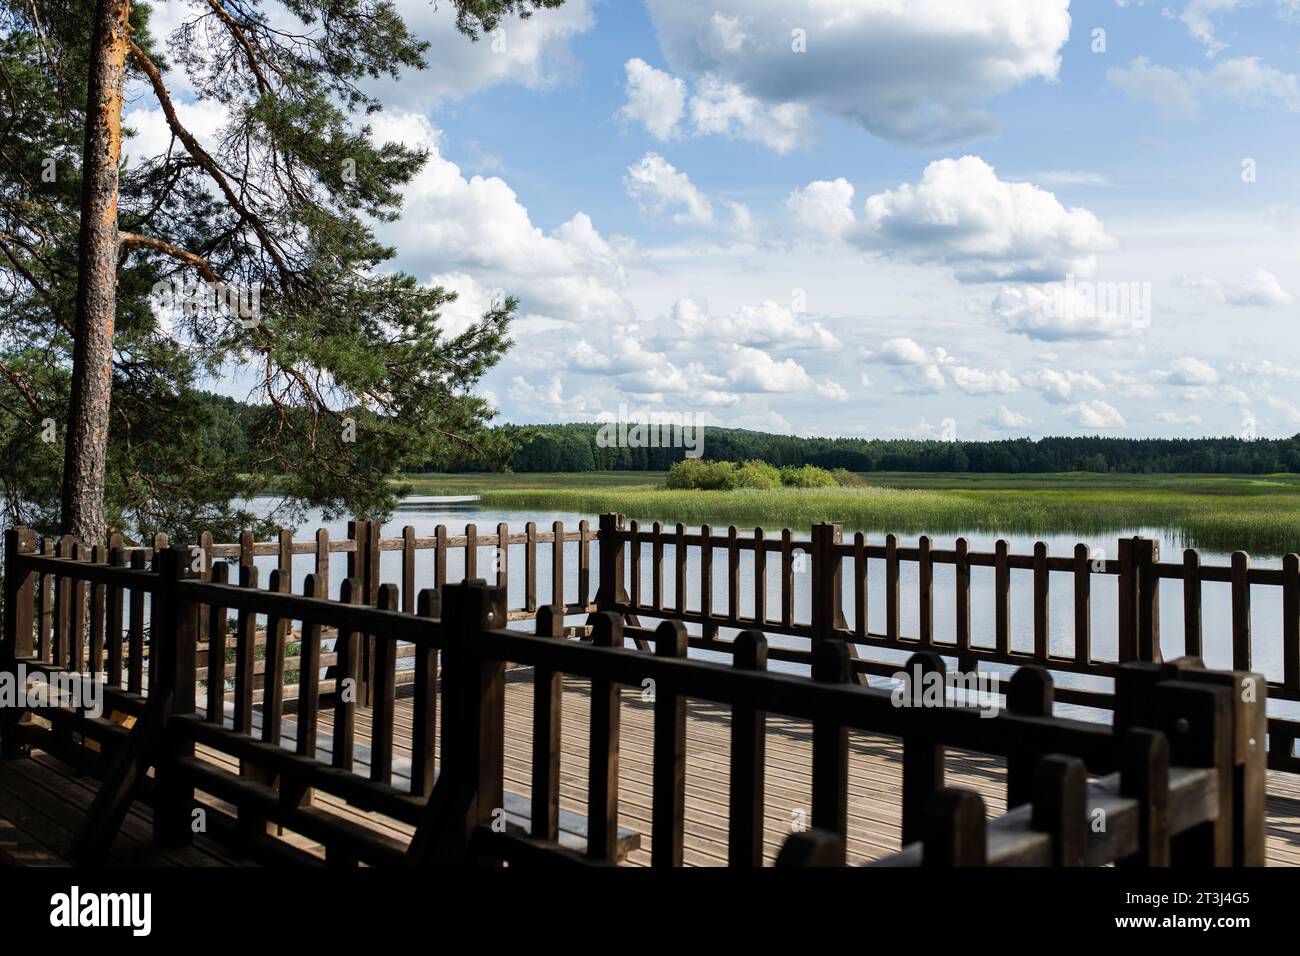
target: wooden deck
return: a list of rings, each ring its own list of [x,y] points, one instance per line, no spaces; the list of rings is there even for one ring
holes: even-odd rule
[[[97,781],[78,775],[47,754],[37,752],[31,760],[0,763],[0,864],[58,865],[72,833],[93,796]],[[687,865],[725,865],[728,787],[729,715],[724,707],[692,702],[688,708],[685,855]],[[881,858],[899,846],[901,748],[894,738],[853,733],[850,739],[848,856],[851,864]],[[772,715],[768,718],[765,846],[769,863],[792,828],[802,826],[810,809],[810,729],[807,724]],[[627,854],[630,865],[649,863],[652,708],[634,688],[623,690],[620,762],[620,825],[641,835],[640,845]],[[520,804],[530,791],[532,672],[516,669],[507,676],[507,725],[505,787],[515,798],[507,801],[507,815],[518,821]],[[234,865],[242,860],[201,836],[192,848],[164,851],[151,846],[149,809],[136,803],[114,847],[112,862],[127,865]],[[587,765],[586,734],[589,698],[585,682],[565,679],[560,808],[579,817],[585,814]],[[1268,863],[1275,866],[1300,866],[1300,776],[1270,771],[1268,782]],[[987,756],[949,752],[948,783],[979,791],[991,816],[1004,812],[1004,762]],[[315,804],[403,841],[412,829],[397,821],[362,812],[319,792]],[[411,701],[397,701],[397,749],[394,755],[394,784],[406,786],[411,730]],[[369,711],[359,712],[357,771],[368,769]],[[322,849],[307,839],[285,833],[285,840],[317,856]],[[209,759],[235,770],[232,758],[199,749]],[[328,750],[328,713],[322,715],[322,750]]]
[[[67,765],[45,752],[34,752],[32,759],[0,762],[0,866],[66,866],[65,853],[98,788],[98,780],[74,772]],[[163,851],[152,843],[152,813],[138,801],[127,815],[109,861],[112,866],[219,866],[246,865],[239,857],[210,840],[199,836],[192,847]]]

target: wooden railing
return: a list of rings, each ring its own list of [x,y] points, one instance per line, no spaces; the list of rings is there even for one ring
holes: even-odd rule
[[[311,806],[316,790],[407,824],[415,823],[434,783],[440,636],[438,591],[429,587],[412,596],[417,614],[403,612],[397,585],[380,584],[375,608],[362,604],[363,581],[350,577],[340,583],[337,600],[327,600],[320,578],[308,574],[300,595],[287,593],[288,573],[272,570],[269,591],[259,588],[258,568],[245,564],[232,584],[226,564],[217,564],[205,582],[196,548],[135,549],[128,567],[119,548],[108,563],[81,559],[74,546],[47,555],[27,529],[11,529],[7,534],[4,642],[0,643],[0,673],[53,679],[76,677],[99,692],[98,709],[67,695],[43,704],[0,708],[0,750],[11,759],[38,747],[107,782],[73,853],[82,860],[102,857],[130,795],[140,795],[154,805],[157,839],[165,845],[185,840],[194,787],[240,808],[235,820],[205,807],[205,819],[247,847],[262,837],[269,821],[318,840],[342,861],[378,863],[401,860],[404,844]],[[399,658],[409,660],[413,739],[398,741],[395,723]],[[238,775],[195,757],[196,745],[236,759]],[[528,818],[520,797],[503,802],[506,819],[516,826]],[[357,744],[357,712],[364,706],[370,719],[368,745]],[[636,835],[623,831],[613,844],[620,857],[636,845]],[[393,767],[398,750],[410,753],[400,788]],[[296,677],[290,677],[288,647],[297,644]],[[363,699],[362,660],[369,659],[368,699]],[[580,821],[566,821],[570,843],[581,833]],[[293,856],[282,844],[274,853]]]
[[[847,540],[837,524],[816,525],[807,538],[754,530],[643,526],[613,514],[600,517],[598,534],[583,520],[574,531],[557,522],[546,532],[529,522],[521,533],[503,523],[486,535],[471,524],[456,536],[440,525],[431,536],[420,536],[408,525],[400,536],[383,538],[377,521],[350,521],[347,539],[333,540],[324,528],[305,541],[284,530],[272,541],[214,542],[204,534],[191,558],[200,578],[258,583],[256,560],[276,559],[264,585],[286,592],[305,559],[322,596],[332,594],[330,558],[340,552],[347,556],[346,576],[359,582],[358,603],[377,608],[386,570],[397,586],[397,607],[412,614],[422,588],[440,589],[457,563],[469,579],[482,574],[509,593],[513,576],[523,576],[522,599],[506,611],[510,622],[532,619],[542,601],[584,621],[597,610],[619,612],[633,625],[644,619],[676,619],[691,625],[690,647],[731,654],[734,647],[721,630],[753,628],[798,639],[770,647],[772,659],[810,667],[813,640],[829,634],[849,641],[855,678],[894,673],[898,661],[880,653],[935,649],[969,671],[979,663],[1036,664],[1056,672],[1112,679],[1119,664],[1133,660],[1160,661],[1160,581],[1181,580],[1182,653],[1195,657],[1204,652],[1203,584],[1218,582],[1231,590],[1227,618],[1208,625],[1230,639],[1233,669],[1253,670],[1251,622],[1252,590],[1277,589],[1281,627],[1263,639],[1281,644],[1282,672],[1268,684],[1273,700],[1300,702],[1300,557],[1287,554],[1278,568],[1254,568],[1245,552],[1234,552],[1227,566],[1203,565],[1193,549],[1176,562],[1161,561],[1159,542],[1142,538],[1119,539],[1115,557],[1107,558],[1079,543],[1070,556],[1052,556],[1041,542],[1028,554],[1013,554],[1004,540],[990,552],[973,551],[964,538],[943,549],[923,535],[915,547],[903,547],[894,534],[875,541],[860,533]],[[60,577],[47,567],[35,569],[32,655],[56,667],[106,673],[111,695],[122,713],[137,714],[151,674],[149,638],[152,600],[147,591],[107,585],[92,588]],[[40,541],[19,528],[24,544],[8,551],[146,570],[168,539],[159,535],[151,548],[123,548],[120,535],[93,549],[69,539]],[[1295,744],[1300,721],[1272,715],[1268,721],[1269,766],[1300,773]],[[1115,654],[1099,655],[1093,637],[1097,579],[1114,582]],[[992,628],[972,628],[972,569],[992,570]],[[1051,593],[1064,583],[1072,595],[1067,648],[1052,645]],[[935,628],[936,567],[951,567],[953,624],[941,634]],[[1057,688],[1059,702],[1111,710],[1114,696],[1099,682],[1101,686]],[[868,627],[870,569],[884,572],[883,628]],[[360,704],[370,704],[373,641],[364,642],[357,677]],[[1032,576],[1032,596],[1025,611],[1013,606],[1013,575]],[[1021,613],[1032,619],[1032,650],[1013,646],[1013,623]],[[337,658],[328,647],[321,655],[326,693],[333,688]],[[415,678],[409,646],[399,647],[399,684]],[[207,619],[201,622],[199,679],[208,680]],[[266,661],[254,658],[254,701],[261,702]],[[903,590],[904,566],[916,568],[914,594]],[[293,656],[302,642],[289,641],[289,670],[301,670]],[[904,609],[917,621],[914,633],[903,633]],[[805,589],[810,597],[808,615],[796,613]],[[396,568],[382,566],[388,552],[400,553]],[[234,661],[223,663],[226,683],[234,679]],[[265,648],[265,632],[257,630],[253,645]],[[699,597],[687,601],[693,583]],[[566,633],[583,633],[579,622]]]
[[[356,603],[379,607],[383,553],[398,552],[397,607],[414,614],[419,590],[444,586],[453,556],[459,553],[465,577],[474,578],[486,570],[497,585],[509,588],[512,565],[522,571],[523,603],[509,611],[509,620],[530,620],[538,611],[542,561],[549,565],[549,605],[562,605],[569,616],[596,611],[591,574],[591,548],[594,537],[585,519],[572,531],[557,520],[548,531],[539,531],[532,521],[517,533],[501,522],[492,534],[480,534],[474,524],[467,525],[463,535],[453,535],[441,524],[432,536],[417,536],[412,526],[405,527],[400,537],[383,538],[377,521],[349,521],[347,539],[332,540],[327,529],[319,529],[310,540],[294,540],[291,532],[283,529],[274,541],[257,542],[246,532],[237,543],[214,543],[206,533],[189,549],[191,569],[203,580],[229,581],[282,593],[289,590],[306,557],[319,595],[331,595],[331,556],[342,553],[347,559],[345,576],[357,582]],[[86,581],[55,572],[66,565],[34,562],[34,600],[30,633],[30,655],[47,664],[75,672],[104,673],[113,701],[123,713],[137,715],[152,675],[149,638],[153,608],[148,590],[103,584],[91,587]],[[126,546],[120,533],[112,535],[104,546],[89,547],[70,537],[40,540],[27,529],[16,529],[6,554],[37,556],[139,570],[153,569],[155,557],[170,545],[166,534],[158,534],[149,546]],[[373,647],[369,641],[362,650],[357,680],[360,703],[369,705]],[[210,620],[201,621],[200,680],[209,679],[206,642]],[[261,702],[264,660],[254,660],[254,699]],[[576,576],[566,578],[565,559],[569,544],[576,555]],[[275,557],[275,567],[263,578],[255,560]],[[417,554],[430,551],[432,560],[422,576],[417,570]],[[321,655],[321,666],[336,668],[336,656],[329,650]],[[265,648],[267,636],[259,629],[254,638],[255,647]],[[410,668],[399,671],[399,681],[406,683],[416,676]],[[491,561],[482,562],[481,548],[493,548]],[[233,679],[234,663],[225,662],[225,679]],[[399,660],[410,661],[409,648],[401,648]],[[333,686],[332,671],[325,688]]]
[[[1115,727],[1053,717],[1051,676],[1042,668],[1024,667],[1012,678],[1009,709],[991,716],[972,706],[899,707],[890,691],[852,684],[847,643],[833,638],[816,642],[812,679],[766,671],[768,641],[756,630],[740,634],[731,666],[687,658],[688,637],[681,621],[665,621],[653,633],[654,655],[624,647],[632,632],[614,612],[597,616],[591,646],[554,640],[543,626],[535,636],[501,628],[502,593],[480,583],[446,590],[443,623],[461,636],[449,643],[445,698],[449,733],[460,742],[447,758],[448,793],[431,801],[422,831],[434,860],[445,863],[526,862],[579,858],[560,849],[554,840],[562,674],[592,681],[593,708],[586,734],[590,747],[588,827],[593,835],[617,823],[618,692],[620,686],[654,689],[651,865],[681,866],[685,814],[686,698],[731,707],[729,862],[736,867],[762,863],[765,717],[773,712],[812,723],[812,835],[787,842],[783,863],[843,864],[848,814],[848,733],[859,730],[903,738],[903,851],[886,864],[1169,864],[1263,865],[1264,854],[1263,680],[1256,674],[1206,672],[1190,660],[1166,666],[1136,663],[1121,668]],[[532,830],[526,835],[493,829],[491,812],[500,790],[504,741],[504,662],[528,663],[534,670]],[[991,824],[982,842],[984,819],[978,797],[944,789],[944,753],[949,746],[1007,757],[1008,816]],[[908,665],[923,672],[944,670],[940,656],[921,652]],[[1087,774],[1106,775],[1088,788]]]
[[[924,535],[915,547],[903,547],[892,533],[873,543],[861,532],[846,541],[838,524],[817,524],[807,539],[797,539],[789,529],[771,537],[762,530],[668,528],[657,522],[647,527],[606,514],[599,526],[601,594],[621,597],[597,602],[602,611],[687,622],[699,630],[689,638],[691,647],[730,654],[733,642],[719,638],[720,629],[754,629],[808,640],[806,647],[770,647],[771,658],[811,666],[815,641],[831,636],[847,641],[852,655],[851,670],[861,682],[868,675],[890,676],[899,664],[870,657],[874,649],[908,652],[931,650],[956,659],[962,671],[984,661],[1010,665],[1034,664],[1057,672],[1113,678],[1123,662],[1161,660],[1160,580],[1182,580],[1183,654],[1195,658],[1204,654],[1202,584],[1219,581],[1231,586],[1231,611],[1218,632],[1230,636],[1233,670],[1252,670],[1251,587],[1277,588],[1282,613],[1280,633],[1265,636],[1281,644],[1282,679],[1268,681],[1270,698],[1300,702],[1300,557],[1286,554],[1280,569],[1252,568],[1246,552],[1233,552],[1229,566],[1203,566],[1196,550],[1185,550],[1181,563],[1160,561],[1159,542],[1142,537],[1119,539],[1116,558],[1096,555],[1083,543],[1069,556],[1051,556],[1041,541],[1031,554],[1011,554],[1007,541],[999,540],[992,552],[973,551],[963,537],[951,548],[938,548]],[[1098,577],[1115,580],[1117,653],[1110,659],[1098,657],[1093,644],[1093,586]],[[1032,573],[1032,651],[1012,647],[1012,572]],[[1300,721],[1271,716],[1268,722],[1269,766],[1300,773],[1295,747]],[[1072,591],[1071,648],[1064,654],[1050,647],[1050,589],[1064,578]],[[971,569],[993,569],[993,628],[985,634],[972,629]],[[954,632],[940,636],[934,625],[935,567],[953,567]],[[1056,691],[1060,702],[1113,711],[1114,695],[1104,690],[1063,686]],[[868,627],[868,576],[872,565],[884,571],[884,629]],[[916,567],[915,634],[903,633],[902,567]],[[808,577],[809,615],[796,614],[796,575]],[[688,602],[690,575],[696,575],[698,600]],[[770,602],[768,585],[773,574],[779,583],[777,599]]]
[[[683,621],[664,621],[654,631],[630,624],[618,609],[593,615],[589,644],[563,640],[564,606],[539,608],[534,634],[509,629],[504,588],[475,582],[419,592],[414,615],[402,611],[395,586],[381,586],[376,608],[361,604],[362,582],[344,580],[338,601],[327,600],[313,575],[300,595],[258,589],[250,570],[239,585],[201,579],[192,549],[169,548],[153,554],[151,570],[38,554],[34,536],[19,528],[8,533],[5,628],[0,671],[31,667],[46,674],[91,666],[80,654],[79,600],[103,611],[107,634],[123,601],[152,604],[147,698],[117,686],[117,699],[135,704],[133,727],[61,706],[4,709],[0,738],[6,758],[37,744],[105,776],[72,853],[79,860],[102,859],[133,797],[152,801],[156,840],[168,846],[190,842],[196,790],[237,807],[233,821],[208,808],[210,831],[265,850],[271,823],[321,842],[331,863],[615,862],[627,846],[618,822],[619,687],[654,688],[651,863],[679,866],[683,851],[686,698],[715,702],[731,707],[729,847],[734,866],[762,862],[765,716],[773,712],[813,723],[811,834],[789,844],[784,862],[842,862],[847,822],[847,734],[856,730],[903,738],[903,849],[894,863],[1107,862],[1262,864],[1265,683],[1257,674],[1206,672],[1191,660],[1165,665],[1135,662],[1117,668],[1114,726],[1052,717],[1053,681],[1044,667],[1022,667],[1011,680],[1006,708],[994,716],[963,705],[900,709],[890,691],[853,684],[849,644],[832,633],[813,641],[812,678],[766,671],[770,650],[765,635],[750,629],[735,638],[730,666],[687,657],[688,637]],[[558,774],[563,674],[591,680],[589,801],[581,844],[563,838]],[[534,667],[532,794],[524,807],[511,808],[504,790],[504,674],[508,662]],[[980,852],[973,800],[944,790],[944,753],[949,746],[1006,757],[1009,815],[991,825]],[[393,785],[395,670],[399,643],[411,646],[416,664],[409,787]],[[54,665],[36,653],[37,580],[48,575],[71,597],[71,630],[52,632],[51,645],[69,664]],[[233,692],[199,697],[203,622],[209,621],[208,660],[224,658],[228,612],[235,611]],[[416,827],[408,845],[313,805],[314,790]],[[368,640],[374,647],[368,772],[357,773],[355,677]],[[283,648],[294,621],[304,648],[294,732],[286,734]],[[322,693],[319,654],[326,629],[335,634],[335,693]],[[257,618],[265,618],[264,700],[253,705]],[[238,775],[199,755],[198,747],[237,758],[245,770]],[[910,664],[925,673],[944,670],[934,649],[915,654]],[[1080,808],[1093,820],[1099,809],[1108,821],[1101,837],[1079,830]],[[332,726],[327,739],[318,731],[327,712]],[[1080,790],[1084,772],[1103,779]],[[441,749],[435,764],[434,739],[441,720]],[[601,559],[616,564],[617,548]]]
[[[405,526],[400,536],[383,538],[379,521],[349,521],[346,539],[332,541],[328,529],[318,529],[310,540],[295,540],[290,530],[282,530],[275,540],[259,542],[247,531],[234,543],[215,543],[207,532],[197,541],[200,577],[207,579],[216,559],[232,560],[238,566],[252,566],[257,557],[274,557],[282,578],[292,581],[298,556],[310,557],[310,565],[324,593],[331,593],[330,558],[337,553],[347,554],[347,576],[361,581],[363,603],[374,606],[378,598],[383,553],[400,552],[398,579],[400,608],[413,614],[418,591],[417,555],[431,551],[433,559],[428,585],[438,589],[446,582],[451,556],[459,551],[465,578],[474,579],[482,575],[508,589],[515,555],[522,564],[524,603],[509,610],[510,620],[531,619],[539,607],[539,570],[543,559],[549,563],[550,597],[542,603],[565,606],[573,614],[594,610],[591,574],[591,545],[595,538],[586,519],[579,521],[576,529],[567,529],[562,521],[553,522],[550,530],[539,531],[535,522],[526,522],[522,531],[512,531],[508,523],[498,523],[492,532],[482,533],[475,524],[466,524],[463,535],[450,534],[446,525],[437,525],[434,535],[417,535],[413,526]],[[575,546],[578,570],[572,588],[566,587],[564,554],[567,543]],[[479,550],[492,547],[493,556],[484,568]]]

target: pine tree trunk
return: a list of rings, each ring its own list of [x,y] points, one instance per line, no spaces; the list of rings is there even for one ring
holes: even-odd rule
[[[105,510],[105,480],[112,379],[118,240],[118,199],[124,69],[128,40],[129,0],[98,0],[92,46],[83,158],[83,181],[78,255],[79,267],[75,317],[75,340],[62,492],[62,530],[88,544],[103,543],[106,533]]]

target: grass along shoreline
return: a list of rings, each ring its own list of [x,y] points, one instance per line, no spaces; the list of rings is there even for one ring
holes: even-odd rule
[[[865,475],[866,487],[714,491],[662,489],[662,474],[608,472],[593,474],[411,476],[409,482],[415,494],[479,493],[485,506],[507,510],[552,510],[588,514],[616,511],[641,521],[730,524],[801,529],[821,520],[840,521],[846,530],[940,535],[974,531],[1011,534],[1095,534],[1139,528],[1156,528],[1168,536],[1167,547],[1196,547],[1219,551],[1246,550],[1267,557],[1300,550],[1300,476],[993,475]]]

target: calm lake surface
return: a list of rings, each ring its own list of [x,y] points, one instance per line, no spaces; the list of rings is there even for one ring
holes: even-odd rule
[[[399,537],[407,524],[420,536],[431,536],[438,525],[446,525],[450,535],[464,534],[466,524],[476,524],[479,534],[494,534],[499,521],[521,533],[529,520],[546,532],[557,519],[570,531],[585,517],[595,531],[597,516],[562,512],[497,510],[474,504],[425,504],[400,508],[382,528],[384,537]],[[1257,586],[1252,588],[1252,667],[1274,681],[1283,678],[1281,588]],[[1225,583],[1203,583],[1204,656],[1208,667],[1231,667],[1230,586]],[[1117,650],[1117,578],[1097,575],[1092,584],[1093,657],[1113,660]],[[1119,533],[1045,536],[1004,535],[1013,553],[1030,553],[1036,540],[1046,541],[1051,555],[1069,556],[1080,541],[1114,559],[1119,538],[1139,534],[1161,540],[1162,532],[1136,527]],[[1050,600],[1050,643],[1053,653],[1070,654],[1073,648],[1073,593],[1069,574],[1052,574]],[[994,629],[993,568],[971,568],[971,637],[976,646],[992,646]],[[1167,660],[1184,654],[1181,581],[1161,581],[1161,651]],[[1012,570],[1012,649],[1033,650],[1032,572]],[[954,567],[934,565],[934,625],[938,640],[951,640],[955,630]],[[900,617],[903,635],[918,633],[917,566],[905,561],[900,565]],[[868,621],[871,631],[884,632],[885,592],[884,561],[872,560],[868,571]],[[511,547],[509,605],[515,608],[524,604],[523,546]],[[741,613],[752,612],[753,555],[741,552]],[[550,545],[539,546],[537,595],[541,604],[550,599]],[[347,521],[321,522],[315,514],[294,535],[302,541],[323,525],[334,539],[346,539]],[[795,573],[795,619],[809,619],[810,575]],[[577,548],[569,544],[565,559],[565,597],[577,600]],[[726,607],[725,553],[714,558],[714,607]],[[688,605],[699,607],[698,549],[691,549],[688,565]],[[1057,673],[1059,686],[1109,689],[1108,679]],[[417,553],[417,587],[433,586],[433,551]],[[384,552],[381,563],[383,581],[400,582],[400,552]],[[768,558],[768,613],[779,608],[779,582],[775,562]],[[992,551],[999,535],[973,532],[965,534],[973,550]],[[462,549],[449,551],[447,580],[460,580],[464,570]],[[293,589],[299,592],[313,564],[307,556],[295,559]],[[331,560],[331,583],[336,590],[346,573],[346,554],[334,554]],[[1300,703],[1271,701],[1269,714],[1300,718]],[[665,595],[673,595],[675,586],[671,544],[665,544]],[[650,551],[648,543],[642,554],[642,594],[650,595]],[[909,653],[872,649],[874,659],[903,664]],[[1202,550],[1202,565],[1228,565],[1229,554]],[[844,527],[846,539],[861,529],[874,542],[883,540],[884,529]],[[493,546],[479,548],[480,576],[492,567]],[[1178,544],[1162,542],[1164,560],[1177,560],[1182,553]],[[932,535],[935,548],[950,548],[958,534]],[[1095,711],[1061,705],[1057,712],[1097,718]],[[277,561],[269,556],[256,559],[264,580]],[[1008,677],[1014,667],[981,663],[986,670]],[[853,619],[851,587],[844,587],[845,617]],[[1281,558],[1256,558],[1254,567],[1280,567]],[[594,592],[599,545],[592,542],[592,587]],[[804,641],[772,635],[772,643],[802,646]],[[800,666],[773,661],[773,668],[800,671]],[[900,536],[901,545],[915,545],[918,536]],[[851,573],[851,561],[845,560],[846,585]],[[794,528],[796,537],[807,537],[807,529]],[[889,680],[872,678],[872,684],[889,685]],[[706,652],[691,652],[703,657],[720,657]]]

